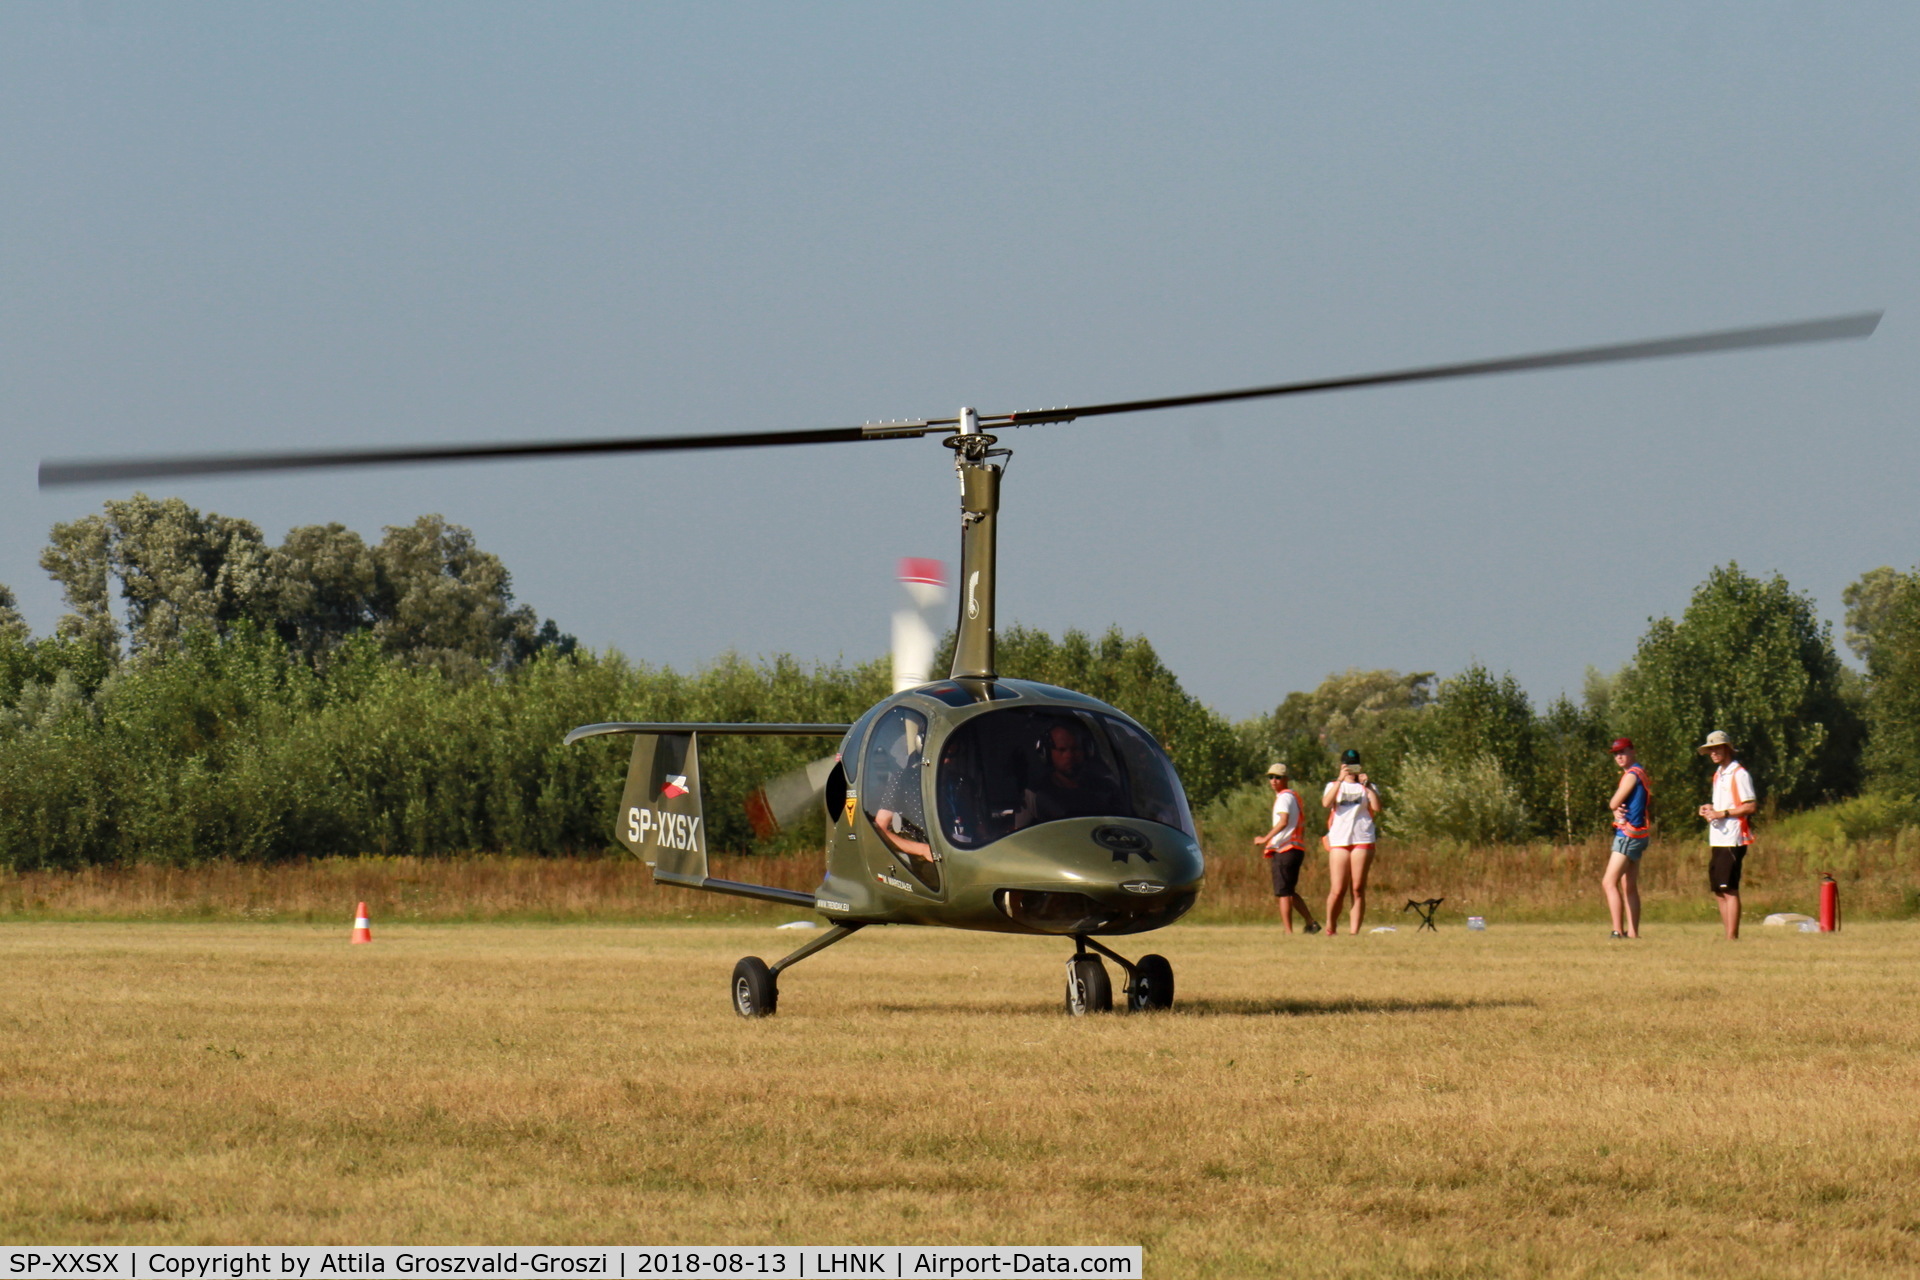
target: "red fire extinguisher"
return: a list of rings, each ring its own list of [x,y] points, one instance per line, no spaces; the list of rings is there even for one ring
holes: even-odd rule
[[[1819,927],[1820,932],[1835,932],[1839,927],[1838,886],[1832,874],[1823,874],[1820,892]]]

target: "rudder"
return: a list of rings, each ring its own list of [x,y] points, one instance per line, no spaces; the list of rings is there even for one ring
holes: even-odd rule
[[[708,859],[698,760],[698,733],[636,734],[615,834],[625,848],[654,868],[656,880],[698,886],[708,877]]]

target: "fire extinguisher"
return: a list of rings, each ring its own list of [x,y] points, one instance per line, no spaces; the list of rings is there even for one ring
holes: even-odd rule
[[[1835,932],[1839,927],[1838,886],[1832,874],[1823,874],[1820,891],[1819,928],[1820,932]]]

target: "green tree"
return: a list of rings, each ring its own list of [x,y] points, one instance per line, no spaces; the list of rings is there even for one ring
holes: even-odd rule
[[[51,528],[49,544],[41,553],[40,564],[61,587],[70,611],[57,623],[57,634],[84,642],[108,654],[118,655],[120,632],[110,608],[111,565],[110,561],[111,527],[104,516],[92,515],[71,522],[57,523]]]
[[[1475,844],[1519,840],[1528,834],[1532,823],[1522,793],[1495,755],[1485,751],[1461,756],[1410,755],[1401,763],[1399,783],[1394,787],[1391,804],[1383,806],[1383,820],[1388,829],[1405,835]]]
[[[1920,568],[1911,573],[1897,574],[1887,584],[1871,628],[1871,640],[1867,648],[1869,687],[1866,703],[1869,731],[1866,766],[1873,789],[1905,797],[1920,797]]]
[[[430,665],[458,678],[467,678],[539,649],[539,622],[531,607],[512,605],[511,576],[498,557],[479,549],[470,529],[448,523],[439,515],[424,515],[408,526],[389,526],[374,553],[378,582],[372,605],[374,634],[388,651],[415,665]]]
[[[1848,646],[1863,663],[1870,663],[1875,637],[1881,633],[1897,598],[1904,592],[1909,577],[1886,565],[1869,571],[1844,589],[1842,598],[1845,609],[1845,639]]]
[[[1612,705],[1616,728],[1634,738],[1665,814],[1683,813],[1704,790],[1704,772],[1694,750],[1710,730],[1721,729],[1731,735],[1766,801],[1790,808],[1813,804],[1825,796],[1850,793],[1858,782],[1861,727],[1842,694],[1842,672],[1827,625],[1818,620],[1811,599],[1793,591],[1781,575],[1756,580],[1731,564],[1714,570],[1696,590],[1680,620],[1654,619],[1639,645],[1634,662],[1621,675]]]
[[[257,526],[248,521],[198,511],[176,497],[157,501],[137,492],[130,499],[105,503],[111,561],[128,608],[129,647],[136,655],[173,650],[191,628],[210,628],[221,633],[241,620],[257,620],[270,611],[274,592],[269,569],[269,553]]]
[[[292,528],[270,556],[268,570],[275,591],[271,611],[274,628],[290,650],[313,661],[325,657],[354,634],[373,628],[380,585],[379,562],[358,533],[337,523]]]
[[[1253,757],[1286,760],[1297,784],[1317,788],[1333,777],[1338,753],[1347,748],[1359,749],[1371,770],[1385,780],[1392,778],[1409,736],[1432,707],[1435,675],[1429,672],[1405,674],[1390,670],[1351,669],[1328,675],[1314,690],[1289,693],[1270,715],[1241,726]]]
[[[1466,758],[1481,754],[1490,755],[1524,795],[1528,792],[1534,770],[1533,711],[1527,694],[1509,673],[1497,678],[1478,661],[1441,683],[1430,714],[1424,718],[1420,742],[1439,758]]]
[[[25,642],[30,636],[30,630],[24,618],[19,612],[15,595],[6,584],[0,582],[0,641],[12,640]]]
[[[1534,723],[1535,763],[1531,804],[1536,832],[1571,843],[1609,827],[1610,821],[1604,806],[1617,782],[1617,771],[1606,749],[1611,739],[1607,731],[1606,710],[1610,701],[1603,684],[1601,697],[1577,705],[1564,696],[1556,699]]]

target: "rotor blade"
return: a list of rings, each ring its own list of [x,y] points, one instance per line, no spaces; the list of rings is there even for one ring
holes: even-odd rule
[[[1867,337],[1873,333],[1883,313],[1876,311],[1819,320],[1711,332],[1681,337],[1565,350],[1511,357],[1165,398],[1138,400],[987,416],[980,419],[983,426],[1017,426],[1180,407],[1384,385],[1430,381],[1581,365],[1608,363]]]
[[[704,434],[446,446],[161,456],[97,460],[46,460],[39,467],[39,487],[45,488],[130,480],[277,471],[533,457],[700,450],[845,442],[915,436],[955,423],[955,419],[876,423],[858,427],[783,431]]]
[[[697,450],[830,443],[920,436],[958,424],[956,417],[877,423],[856,427],[453,446],[168,456],[98,460],[47,460],[39,468],[40,488],[131,480],[275,471],[532,457]],[[1873,312],[1822,320],[1715,332],[1690,336],[1191,395],[981,416],[982,426],[1021,426],[1099,416],[1343,389],[1864,337],[1874,332],[1882,313]]]

